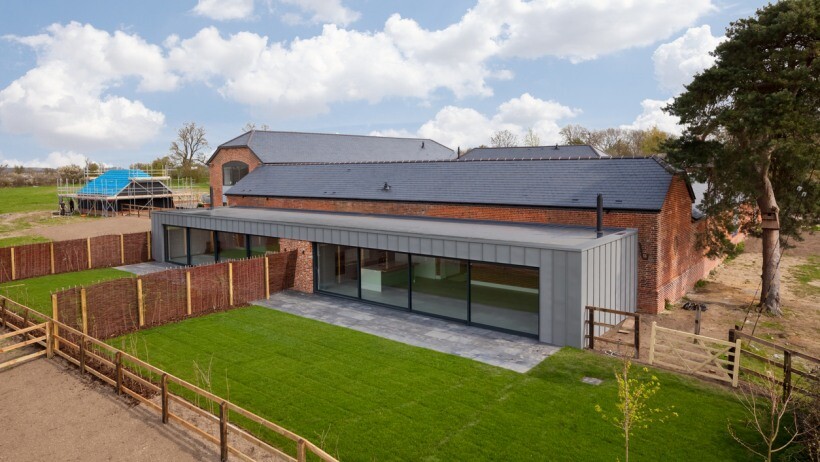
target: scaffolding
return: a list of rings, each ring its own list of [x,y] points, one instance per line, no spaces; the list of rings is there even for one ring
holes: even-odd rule
[[[192,178],[172,178],[166,168],[152,170],[138,169],[101,169],[93,171],[85,170],[82,180],[58,179],[57,197],[60,215],[82,214],[108,217],[124,214],[147,212],[164,209],[186,209],[198,207],[200,202]]]

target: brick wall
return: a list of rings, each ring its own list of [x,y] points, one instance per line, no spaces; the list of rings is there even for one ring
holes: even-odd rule
[[[214,206],[222,206],[223,182],[222,168],[223,164],[232,161],[240,161],[248,164],[249,172],[253,170],[261,164],[258,158],[253,154],[249,148],[241,147],[243,148],[222,148],[214,159],[208,164],[210,176],[210,184],[213,188],[213,198]]]
[[[279,243],[281,252],[296,251],[297,253],[295,268],[295,274],[293,288],[298,291],[306,293],[313,293],[314,284],[313,279],[314,275],[313,266],[313,247],[312,242],[280,238]]]

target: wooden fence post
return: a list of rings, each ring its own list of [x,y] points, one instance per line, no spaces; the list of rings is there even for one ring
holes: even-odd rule
[[[695,316],[695,321],[694,334],[696,335],[700,335],[701,329],[701,310],[699,306],[698,306],[695,311],[696,311]]]
[[[120,233],[120,244],[121,264],[125,266],[125,256],[124,239],[124,235]]]
[[[233,266],[231,262],[229,262],[228,265],[228,271],[229,293],[229,306],[233,306],[234,304],[234,299],[233,276]]]
[[[730,364],[734,364],[735,360],[735,352],[733,348],[730,348],[727,355],[727,359]],[[734,329],[730,329],[728,332],[728,341],[731,343],[735,343],[736,339],[736,333]],[[730,372],[730,378],[734,379],[733,374],[734,373]]]
[[[50,243],[50,264],[51,274],[55,274],[55,260],[54,249],[54,245],[53,241],[51,242]]]
[[[25,310],[23,314],[23,320],[21,328],[27,328],[29,324],[29,311]],[[24,335],[24,340],[26,340],[30,339],[32,334],[29,332]]]
[[[192,315],[192,307],[191,286],[191,278],[190,271],[186,271],[186,297],[187,315]]]
[[[589,338],[588,347],[590,350],[594,350],[595,325],[595,308],[587,305],[588,321],[588,334]]]
[[[88,327],[87,304],[87,294],[86,289],[84,286],[81,290],[81,302],[82,324],[82,328],[83,334],[88,334]]]
[[[223,462],[227,462],[228,458],[228,414],[227,403],[224,401],[220,403],[220,420],[219,424],[220,430],[220,460]]]
[[[85,373],[85,336],[81,337],[79,342],[80,370],[81,374]]]
[[[784,349],[783,372],[783,400],[785,401],[788,397],[791,392],[792,388],[792,351]]]
[[[640,359],[640,337],[641,321],[641,317],[638,313],[634,318],[634,331],[635,359]]]
[[[15,247],[11,247],[10,252],[11,280],[15,280],[16,279],[16,275],[15,254]]]
[[[7,299],[4,298],[0,299],[0,328],[6,328],[6,300]]]
[[[653,321],[651,330],[650,335],[650,341],[649,360],[649,364],[652,365],[654,361],[654,355],[656,335],[656,325],[657,325],[656,321]]]
[[[58,308],[58,302],[56,294],[52,293],[51,295],[52,303],[52,316],[53,320],[59,322],[58,313],[59,315]],[[54,323],[52,334],[54,336],[59,336],[59,325]],[[55,348],[54,346],[55,351],[60,351],[60,345],[59,341],[55,341]]]
[[[92,264],[91,243],[91,238],[89,237],[86,239],[87,243],[87,253],[88,265],[88,269],[92,269],[93,268]]]
[[[122,354],[122,351],[117,351],[115,356],[116,376],[116,387],[118,395],[122,395],[123,381]]]
[[[138,308],[138,312],[139,326],[141,327],[145,325],[144,300],[143,295],[142,282],[141,278],[137,278],[137,290]]]
[[[53,341],[54,343],[53,331],[54,321],[48,321],[46,325],[46,357],[50,359],[53,357]]]
[[[264,258],[264,266],[265,288],[265,295],[266,299],[270,299],[269,270],[269,259],[267,255]]]
[[[167,382],[168,374],[162,374],[160,383],[161,393],[162,420],[163,424],[167,424],[169,411],[168,404],[168,387]]]
[[[306,460],[306,443],[304,439],[300,438],[297,442],[297,461],[300,462],[305,462]]]
[[[147,239],[147,260],[152,260],[151,236],[151,231],[147,231],[146,233]]]
[[[737,387],[739,378],[739,372],[741,357],[741,341],[738,337],[735,342],[734,350],[735,355],[732,355],[734,362],[733,362],[732,385],[733,387]]]

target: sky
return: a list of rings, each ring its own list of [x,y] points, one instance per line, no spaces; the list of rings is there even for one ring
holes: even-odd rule
[[[154,0],[126,1],[2,0],[0,12],[0,164],[53,167],[90,160],[120,167],[165,156],[181,125],[191,121],[205,128],[211,149],[241,134],[247,122],[274,130],[431,138],[456,150],[487,144],[494,131],[507,129],[521,137],[531,128],[545,145],[560,142],[559,128],[574,123],[590,128],[657,128],[677,134],[682,129],[662,109],[698,72],[714,63],[710,53],[721,41],[730,22],[753,15],[765,1],[687,0],[255,0]]]

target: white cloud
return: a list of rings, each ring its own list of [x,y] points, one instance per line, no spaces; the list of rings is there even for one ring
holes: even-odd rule
[[[490,118],[471,108],[447,106],[440,110],[433,119],[425,123],[414,133],[404,130],[388,130],[373,132],[372,135],[385,136],[416,136],[433,139],[454,149],[458,147],[464,149],[481,145],[489,145],[490,138],[497,130],[509,130],[522,141],[528,128],[532,128],[545,146],[560,141],[558,121],[576,116],[581,112],[553,101],[545,101],[526,93],[517,98],[513,98],[499,105],[496,113]]]
[[[5,159],[0,155],[0,164],[6,164],[9,166],[18,166],[38,168],[57,168],[69,165],[73,165],[84,166],[87,158],[83,155],[72,151],[63,152],[55,151],[48,154],[46,159],[35,158],[23,161],[16,159]]]
[[[673,101],[672,99],[662,100],[645,99],[641,103],[643,111],[635,120],[632,124],[626,125],[622,125],[621,128],[632,129],[640,129],[644,130],[654,127],[671,134],[678,136],[682,133],[683,127],[678,124],[678,118],[664,112],[662,108]]]
[[[253,15],[254,7],[254,0],[199,0],[192,12],[215,20],[227,20],[248,19]]]
[[[342,5],[341,0],[280,0],[282,3],[298,7],[301,11],[310,15],[309,22],[320,24],[335,24],[341,26],[346,26],[358,20],[362,16],[359,12],[351,10]],[[287,22],[292,24],[306,21],[300,16],[292,13],[288,13],[282,17]]]
[[[676,95],[684,90],[684,85],[690,83],[695,74],[711,66],[716,59],[709,54],[726,38],[712,36],[709,24],[698,27],[689,28],[684,35],[671,42],[660,45],[653,54],[655,75],[662,89]]]
[[[138,88],[147,91],[173,89],[178,79],[167,72],[166,63],[158,46],[148,44],[138,36],[117,32],[112,35],[89,26],[71,22],[67,25],[52,25],[43,35],[11,39],[33,47],[38,53],[37,66],[0,91],[0,128],[11,133],[32,135],[43,143],[63,149],[84,150],[133,148],[154,137],[164,123],[164,114],[149,109],[140,102],[108,93],[125,79],[135,77],[139,80]]]

